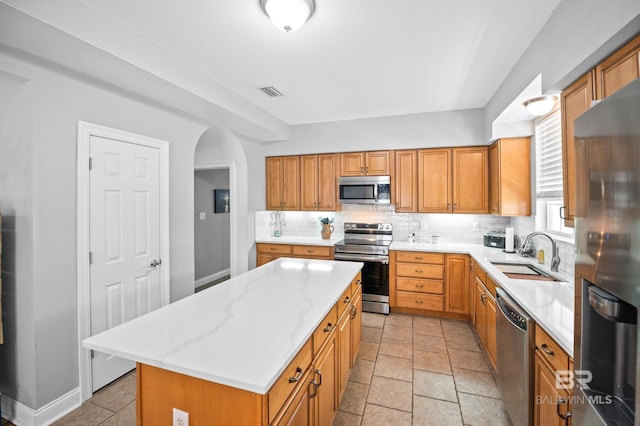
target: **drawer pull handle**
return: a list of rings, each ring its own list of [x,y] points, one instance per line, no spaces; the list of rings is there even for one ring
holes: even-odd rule
[[[421,300],[416,300],[416,302],[415,300],[416,304],[423,304],[423,301]]]
[[[313,250],[307,250],[307,253],[312,254],[316,252]]]
[[[294,377],[290,377],[289,379],[289,383],[294,383],[298,381],[299,381],[302,376],[303,370],[299,367],[296,368],[296,373]]]
[[[311,386],[312,384],[313,393],[309,395],[309,398],[312,399],[316,397],[318,393],[316,384],[315,380],[312,380],[309,382]]]
[[[333,328],[333,327],[332,323],[328,323],[326,327],[322,330],[325,332],[330,332]]]
[[[350,299],[350,297],[348,296],[344,298],[343,303],[349,303]]]
[[[415,256],[414,259],[417,260],[423,260],[423,257],[421,256]]]
[[[557,406],[556,407],[557,411],[557,415],[564,420],[565,420],[565,424],[568,424],[568,420],[572,415],[573,414],[569,411],[565,411],[567,412],[563,415],[560,411],[560,406],[565,403],[568,402],[565,398],[559,398],[557,402],[556,401]]]
[[[422,274],[423,272],[423,270],[417,270],[416,268],[415,272],[418,273]]]
[[[351,309],[351,319],[355,319],[355,318],[357,314],[357,308],[354,304]]]
[[[541,345],[542,351],[551,356],[554,356],[554,351],[549,349],[546,343],[544,343]]]
[[[417,285],[419,284],[416,284],[416,288],[424,288],[424,285],[423,284]]]
[[[277,251],[277,248],[273,247],[271,247],[270,250],[273,251]]]
[[[356,283],[356,284],[360,285],[361,284],[361,280],[357,280]]]

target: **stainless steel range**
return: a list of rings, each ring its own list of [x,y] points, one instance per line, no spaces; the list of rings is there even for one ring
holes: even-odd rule
[[[340,260],[365,262],[362,271],[362,311],[389,314],[389,246],[392,241],[392,225],[380,223],[375,224],[357,223],[344,223],[344,239],[335,245],[335,259]]]

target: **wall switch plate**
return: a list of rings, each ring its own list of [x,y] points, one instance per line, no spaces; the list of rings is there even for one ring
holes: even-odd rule
[[[173,421],[172,425],[175,426],[188,426],[189,424],[189,413],[183,411],[176,408],[173,408]]]
[[[204,220],[206,219],[206,215],[205,212],[199,212],[199,218],[200,220]]]

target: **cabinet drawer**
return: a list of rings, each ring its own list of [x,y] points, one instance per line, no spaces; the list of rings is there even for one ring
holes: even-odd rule
[[[291,363],[287,367],[268,392],[269,416],[269,423],[271,423],[285,402],[300,382],[305,372],[311,364],[312,358],[312,344],[310,338],[301,349]]]
[[[496,287],[499,287],[491,277],[487,275],[485,280],[484,283],[488,291],[493,295],[494,299],[496,298]]]
[[[427,263],[434,264],[444,264],[444,255],[440,253],[409,252],[403,252],[401,251],[396,253],[396,261],[401,262]]]
[[[475,265],[475,275],[481,280],[483,284],[486,284],[486,281],[487,277],[486,272],[477,262]]]
[[[327,257],[330,257],[331,253],[331,248],[322,246],[309,246],[293,245],[292,248],[293,254],[299,256]]]
[[[397,276],[421,278],[440,279],[444,279],[444,266],[442,265],[409,264],[405,263],[397,263],[396,270]]]
[[[289,254],[291,254],[291,245],[283,244],[260,244],[256,247],[258,252],[266,253]]]
[[[397,306],[402,307],[430,310],[443,311],[444,305],[444,296],[420,293],[408,292],[403,292],[399,291],[396,296],[397,298]]]
[[[540,326],[536,324],[535,331],[535,346],[540,349],[540,354],[544,359],[550,363],[554,370],[567,370],[569,367],[569,356]]]
[[[435,280],[414,279],[406,278],[396,278],[396,289],[399,291],[405,291],[425,293],[440,294],[444,294],[444,282]]]
[[[319,353],[323,345],[333,330],[336,328],[338,319],[338,305],[336,304],[328,313],[314,332],[313,337],[313,352],[314,356]]]
[[[361,272],[358,273],[358,274],[351,283],[351,289],[352,295],[356,295],[356,294],[360,289],[361,291]]]
[[[338,312],[337,314],[337,318],[341,318],[342,315],[345,311],[350,305],[352,300],[352,289],[350,285],[343,293],[337,303]]]

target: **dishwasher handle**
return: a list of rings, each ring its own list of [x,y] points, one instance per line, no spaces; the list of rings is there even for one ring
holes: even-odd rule
[[[501,288],[496,288],[497,297],[496,300],[499,308],[502,314],[511,324],[525,332],[527,331],[529,319],[521,308],[516,305]]]

